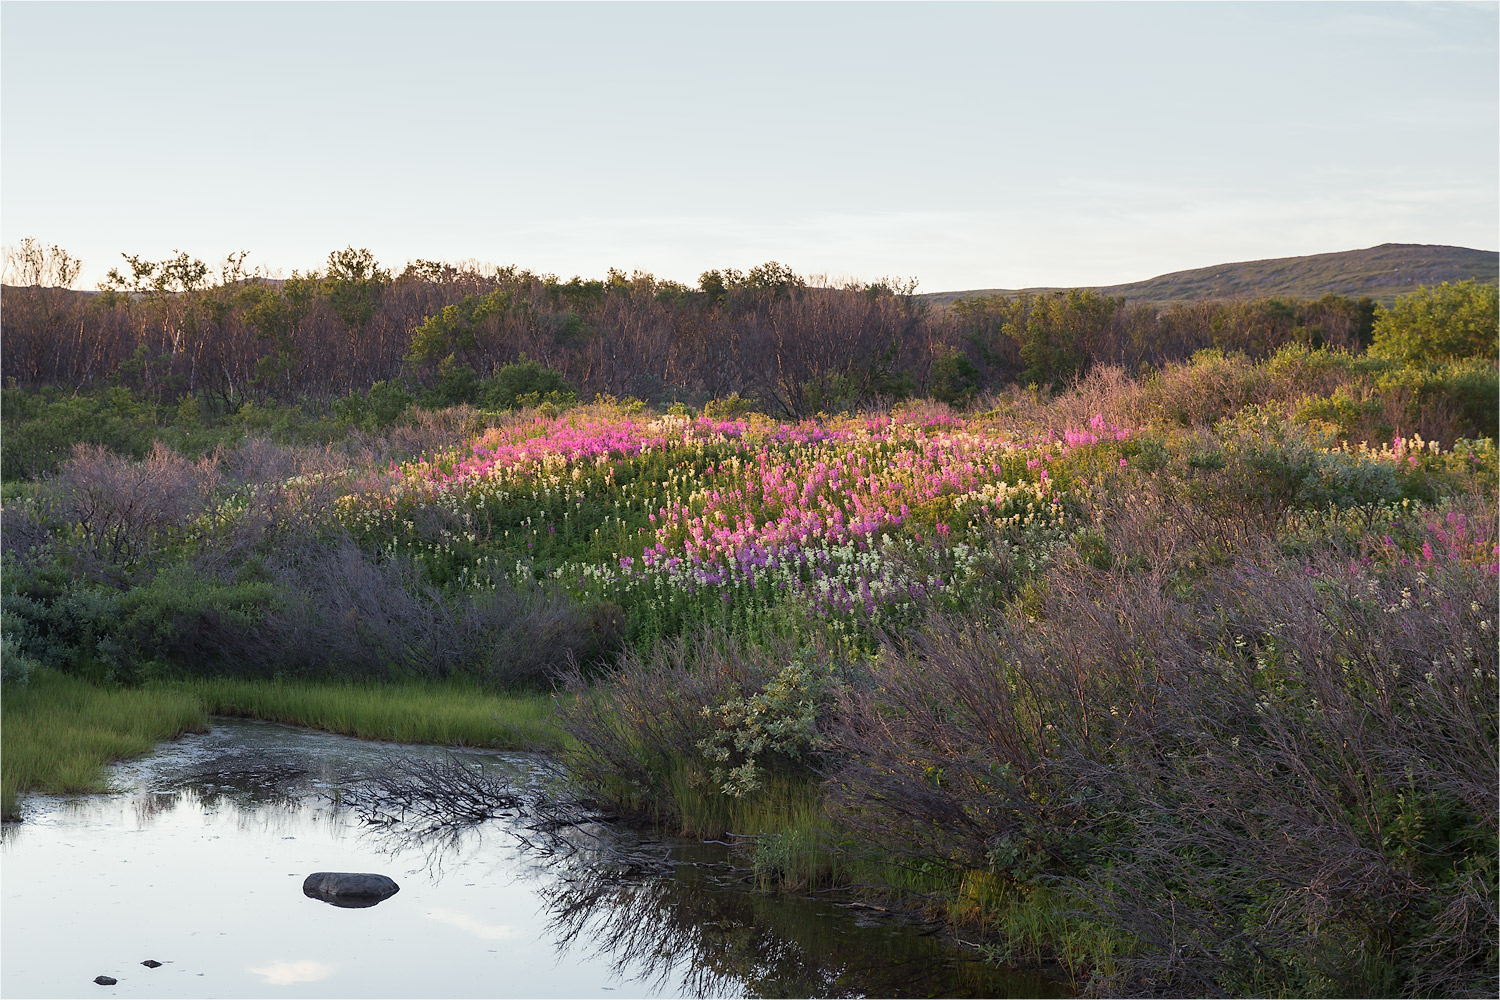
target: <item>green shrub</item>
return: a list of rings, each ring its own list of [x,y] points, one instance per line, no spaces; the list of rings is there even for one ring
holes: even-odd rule
[[[725,794],[740,798],[761,788],[766,770],[775,763],[798,763],[819,747],[817,732],[819,717],[826,709],[837,681],[830,665],[808,665],[798,658],[785,665],[756,692],[701,709],[706,719],[713,719],[719,729],[698,743],[698,748],[709,763],[711,776]]]
[[[34,671],[39,665],[37,661],[23,653],[19,642],[7,632],[0,635],[0,684],[7,688],[16,687],[26,687]]]
[[[357,427],[368,432],[377,432],[390,426],[400,419],[415,402],[415,398],[399,384],[385,381],[377,381],[364,393],[353,393],[333,401],[332,410],[336,420],[348,426]]]
[[[1252,406],[1216,427],[1227,458],[1248,475],[1232,480],[1243,493],[1241,499],[1248,505],[1262,504],[1305,509],[1368,507],[1401,499],[1404,491],[1391,465],[1362,454],[1334,449],[1335,439],[1330,427],[1290,422],[1273,410]]]
[[[141,458],[149,448],[157,429],[157,407],[135,398],[126,388],[114,387],[92,394],[65,395],[54,389],[38,390],[13,386],[2,391],[4,432],[0,445],[0,473],[7,479],[33,478],[53,472],[71,454],[74,443],[99,444],[119,453]]]
[[[1228,417],[1243,407],[1263,397],[1268,381],[1265,367],[1256,365],[1243,355],[1213,348],[1197,351],[1188,363],[1168,365],[1146,378],[1146,398],[1161,416],[1182,426],[1209,423]]]
[[[1455,284],[1444,283],[1437,287],[1424,287],[1398,298],[1390,308],[1379,310],[1374,323],[1374,341],[1370,350],[1373,355],[1404,361],[1424,363],[1467,358],[1484,358],[1493,363],[1500,360],[1500,299],[1496,286],[1468,280]]]
[[[710,400],[703,405],[702,414],[706,418],[721,420],[731,420],[740,418],[753,411],[752,401],[744,398],[736,391],[725,397]]]
[[[979,371],[964,353],[956,350],[950,350],[935,356],[930,371],[930,390],[933,398],[956,406],[967,405],[973,399],[979,388]]]
[[[523,357],[520,361],[503,366],[491,377],[478,382],[475,391],[480,405],[488,409],[501,410],[547,402],[557,406],[571,405],[577,401],[577,389],[559,372],[549,368],[534,360]]]
[[[119,668],[123,650],[113,638],[119,619],[119,592],[80,581],[71,581],[58,594],[35,596],[11,591],[9,585],[2,599],[6,634],[12,645],[21,655],[48,667],[98,680],[120,680]]]
[[[1450,412],[1459,422],[1456,436],[1475,437],[1494,435],[1500,418],[1500,377],[1493,362],[1482,358],[1470,358],[1433,365],[1406,365],[1383,373],[1376,379],[1376,391],[1391,402],[1390,407],[1405,425],[1394,429],[1409,433],[1418,427],[1424,414],[1437,410]]]
[[[444,407],[475,403],[478,398],[480,387],[476,372],[470,365],[457,359],[454,354],[449,354],[437,364],[437,385],[429,404],[438,407]]]
[[[224,581],[203,574],[184,564],[165,569],[149,581],[126,591],[115,600],[115,628],[104,648],[117,679],[136,680],[147,663],[189,665],[194,673],[234,673],[234,648],[253,646],[250,638],[277,601],[273,585],[264,581]]]

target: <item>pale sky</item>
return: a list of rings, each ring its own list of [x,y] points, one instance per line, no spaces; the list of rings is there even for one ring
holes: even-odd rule
[[[216,265],[231,250],[251,250],[249,263],[284,272],[321,266],[332,249],[366,246],[397,271],[409,259],[476,260],[600,278],[609,266],[695,283],[702,270],[779,261],[802,273],[858,278],[917,277],[921,290],[1118,283],[1209,264],[1410,242],[1497,249],[1500,228],[1500,4],[1312,3],[665,3],[4,3],[0,5],[0,244],[30,237],[63,246],[85,262],[80,287],[93,287],[126,251],[158,260],[179,249]]]

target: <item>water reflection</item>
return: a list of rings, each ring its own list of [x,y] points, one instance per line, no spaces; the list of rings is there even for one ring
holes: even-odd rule
[[[562,949],[610,962],[622,979],[629,973],[652,991],[704,995],[847,997],[852,996],[1063,996],[1057,982],[1000,969],[953,953],[935,934],[936,926],[912,926],[893,918],[856,920],[839,904],[744,890],[742,875],[720,861],[683,861],[674,878],[627,879],[585,870],[566,876],[542,891],[550,916],[549,931]]]
[[[585,996],[613,990],[631,995],[763,996],[1057,995],[1055,983],[1016,975],[956,955],[925,927],[865,917],[835,903],[756,893],[722,847],[650,840],[558,798],[550,777],[524,754],[465,754],[456,765],[510,790],[504,815],[468,824],[360,821],[373,777],[389,773],[389,747],[265,724],[234,722],[117,769],[118,795],[27,799],[24,822],[4,828],[4,934],[0,995],[75,996],[100,972],[119,979],[119,996],[261,996],[270,988],[294,987],[303,996]],[[301,880],[318,870],[378,871],[398,877],[403,891],[379,907],[341,910],[305,899]],[[149,954],[169,963],[156,971],[138,965]],[[413,751],[447,761],[443,750]]]
[[[428,911],[425,917],[485,941],[505,941],[519,939],[524,933],[516,926],[507,924],[487,924],[467,914],[441,909]]]
[[[277,960],[263,966],[248,968],[247,971],[262,978],[268,984],[282,986],[316,982],[332,976],[339,969],[336,964],[309,959],[292,961]]]

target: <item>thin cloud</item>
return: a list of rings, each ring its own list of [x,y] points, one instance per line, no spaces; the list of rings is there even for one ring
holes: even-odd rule
[[[340,967],[336,964],[307,959],[293,961],[277,960],[261,966],[248,968],[247,971],[263,978],[266,983],[280,986],[321,981],[333,975]]]
[[[483,940],[490,941],[503,941],[521,937],[521,933],[514,925],[486,924],[469,915],[443,909],[437,909],[427,912],[426,917]]]

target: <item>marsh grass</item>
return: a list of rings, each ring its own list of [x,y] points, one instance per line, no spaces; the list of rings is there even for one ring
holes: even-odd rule
[[[98,685],[48,669],[37,669],[25,686],[7,684],[3,702],[3,807],[5,819],[16,817],[16,795],[27,790],[54,793],[104,791],[103,769],[111,762],[148,753],[160,741],[207,729],[209,715],[255,718],[370,739],[498,749],[556,749],[564,740],[552,723],[552,697],[538,692],[499,694],[457,683],[363,685],[291,680],[213,679],[156,683],[136,689]]]
[[[164,684],[165,690],[175,690],[201,701],[210,714],[262,719],[369,739],[500,749],[558,748],[562,740],[552,723],[552,696],[534,692],[497,694],[462,683],[380,684],[213,678]]]
[[[15,818],[17,793],[30,790],[54,793],[104,791],[104,769],[109,763],[149,752],[159,741],[208,728],[202,700],[189,691],[165,689],[136,690],[95,686],[83,680],[45,669],[35,670],[25,686],[7,687],[0,710],[4,721],[0,728],[0,771],[3,775],[3,818]]]
[[[975,929],[988,944],[987,952],[992,959],[1006,965],[1031,965],[1055,962],[1077,983],[1092,977],[1111,977],[1117,972],[1116,956],[1133,942],[1122,938],[1119,931],[1089,917],[1080,899],[1058,888],[1040,883],[1025,884],[984,870],[974,869],[965,872],[948,902],[946,915],[952,926]]]

